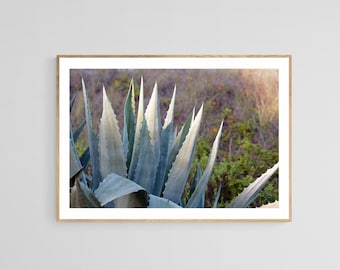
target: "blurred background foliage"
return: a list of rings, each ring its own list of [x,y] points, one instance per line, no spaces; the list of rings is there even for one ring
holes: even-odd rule
[[[157,81],[160,100],[162,120],[166,115],[175,84],[177,89],[174,121],[179,130],[194,106],[198,108],[204,102],[204,111],[194,163],[189,179],[193,179],[198,162],[203,170],[206,166],[211,145],[216,134],[221,120],[225,119],[218,157],[206,193],[205,207],[211,207],[214,203],[218,188],[222,187],[217,207],[226,207],[246,186],[279,161],[278,160],[278,71],[267,69],[234,69],[230,70],[198,69],[189,70],[173,69],[113,70],[99,69],[93,70],[70,70],[70,99],[77,95],[76,101],[71,117],[75,129],[84,119],[83,97],[81,93],[81,77],[87,86],[92,112],[93,126],[97,131],[100,120],[102,104],[102,88],[104,84],[121,128],[123,124],[123,108],[129,87],[130,81],[133,77],[135,84],[136,98],[139,94],[140,80],[143,75],[145,97],[150,97],[155,81]],[[258,198],[249,207],[255,207],[278,200],[278,172],[261,192]],[[87,145],[85,131],[80,137],[76,146],[80,155],[85,150]],[[189,180],[183,199],[185,202],[189,193]],[[149,103],[146,98],[145,104]]]

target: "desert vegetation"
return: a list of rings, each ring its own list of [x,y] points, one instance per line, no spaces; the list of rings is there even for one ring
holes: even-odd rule
[[[88,132],[86,132],[84,97],[82,90],[86,85],[93,131],[94,135],[100,133],[100,124],[103,117],[103,100],[107,99],[114,109],[117,121],[117,129],[123,134],[125,121],[126,101],[131,89],[131,78],[134,79],[134,97],[136,110],[140,103],[141,87],[140,80],[143,76],[143,102],[147,105],[153,95],[154,85],[157,81],[157,90],[159,97],[159,115],[163,125],[170,108],[171,100],[175,103],[173,113],[173,133],[177,134],[190,118],[195,119],[202,104],[204,104],[199,127],[199,136],[195,136],[192,163],[179,200],[174,203],[180,206],[187,205],[197,185],[197,179],[201,178],[209,164],[209,155],[213,152],[212,147],[214,141],[218,145],[212,168],[202,194],[201,207],[230,207],[237,196],[264,173],[278,162],[278,70],[159,70],[72,70],[70,76],[70,98],[72,106],[71,115],[72,133],[78,137],[74,145],[76,157],[84,157],[89,145]],[[278,172],[275,172],[270,181],[261,187],[261,191],[248,207],[256,207],[273,202],[278,200]],[[88,177],[92,175],[92,165],[90,161],[83,169]],[[73,178],[70,185],[75,189],[80,189],[82,184]],[[175,101],[172,94],[176,85],[176,96]],[[149,189],[146,194],[153,194]],[[105,93],[102,86],[106,88]],[[96,201],[95,205],[100,206]]]

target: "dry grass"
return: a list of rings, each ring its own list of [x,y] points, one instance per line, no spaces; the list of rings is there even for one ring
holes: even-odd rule
[[[246,119],[254,119],[254,123],[259,126],[258,141],[266,147],[268,141],[277,140],[278,128],[278,70],[161,70],[71,70],[70,99],[77,93],[77,99],[71,117],[75,128],[84,118],[84,112],[83,99],[81,91],[81,78],[83,78],[87,87],[92,111],[94,129],[98,129],[101,114],[102,94],[102,88],[104,84],[109,98],[117,115],[120,127],[122,127],[123,119],[123,107],[131,78],[135,79],[136,98],[139,94],[140,79],[143,75],[144,80],[145,104],[147,104],[155,82],[157,80],[160,99],[162,120],[164,119],[172,94],[175,84],[177,88],[175,108],[175,125],[181,126],[194,107],[198,108],[204,102],[204,115],[200,133],[201,137],[209,136],[218,127],[220,122],[225,116],[225,110],[229,108],[232,112],[225,121],[225,128],[228,128],[228,123],[235,121],[242,121]],[[86,136],[83,135],[84,141]]]
[[[241,89],[243,96],[243,102],[246,104],[252,102],[258,113],[258,117],[261,126],[268,122],[278,122],[278,70],[244,70],[240,73],[241,81]]]

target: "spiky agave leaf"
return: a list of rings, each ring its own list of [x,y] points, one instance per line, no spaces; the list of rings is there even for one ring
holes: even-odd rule
[[[279,163],[276,163],[273,167],[269,169],[263,174],[253,182],[236,197],[231,203],[228,207],[231,208],[244,208],[251,204],[256,198],[258,194],[261,190],[267,183],[270,179],[273,174],[277,171],[279,167]]]
[[[71,187],[75,184],[75,180],[81,175],[80,179],[84,181],[84,184],[86,180],[83,170],[86,167],[90,157],[89,156],[89,148],[87,148],[87,149],[79,159],[75,145],[75,141],[71,123],[70,124],[70,187]]]
[[[198,185],[202,177],[202,170],[200,164],[198,163],[195,177],[192,182],[190,189],[189,198],[191,197]],[[204,208],[205,194],[205,192],[203,192],[201,198],[198,203],[196,207],[197,208]]]
[[[109,100],[108,99],[105,89],[103,85],[103,110],[99,128],[99,145],[100,167],[101,176],[105,177],[111,173],[115,173],[119,175],[124,177],[127,175],[127,171],[122,142],[117,121],[116,116]]]
[[[146,207],[148,199],[147,198],[147,194],[144,188],[132,181],[128,179],[114,173],[111,173],[101,182],[98,188],[94,192],[95,196],[102,206],[120,198],[126,202],[123,203],[121,202],[117,204],[121,207]],[[137,196],[132,195],[130,198],[124,198],[125,196],[134,193],[141,193]]]
[[[193,122],[194,116],[194,108],[193,110],[182,127],[177,136],[175,136],[177,132],[172,134],[171,139],[171,143],[167,160],[167,163],[165,169],[164,177],[162,182],[165,183],[167,182],[169,173],[178,154],[184,142],[189,131],[190,127]],[[175,131],[177,131],[177,128],[175,128]]]
[[[217,208],[219,199],[220,197],[222,186],[221,182],[219,185],[218,191],[217,189],[217,192],[213,206],[213,208]]]
[[[130,165],[132,154],[134,141],[135,131],[135,102],[134,83],[132,78],[131,80],[129,90],[125,103],[124,108],[124,118],[123,137],[123,141],[124,151],[126,162],[126,166],[129,167]]]
[[[91,187],[92,191],[96,189],[98,186],[101,179],[99,158],[98,147],[98,139],[94,132],[92,125],[92,120],[91,113],[88,96],[84,81],[82,78],[82,86],[84,98],[85,112],[86,123],[88,134],[90,157],[92,168],[92,178]]]
[[[201,179],[202,175],[202,171],[199,161],[197,165],[196,173],[195,177],[191,184],[190,189],[189,198],[192,195],[198,184],[200,179]]]
[[[180,201],[190,170],[193,159],[195,149],[199,130],[202,117],[203,107],[203,103],[193,122],[188,133],[184,142],[170,170],[163,194],[163,198],[164,197],[176,203],[180,203]]]
[[[150,133],[151,144],[154,152],[155,154],[155,164],[157,164],[158,166],[160,155],[160,149],[161,131],[162,127],[161,125],[160,106],[158,92],[157,82],[156,82],[148,105],[145,112],[145,117],[148,129]]]
[[[140,148],[140,138],[144,120],[144,93],[143,80],[143,76],[141,79],[140,91],[138,109],[136,124],[133,148],[130,165],[128,169],[128,178],[132,180],[134,179],[135,171],[136,169],[139,156]]]
[[[143,124],[142,132],[140,138],[140,150],[139,157],[134,178],[134,181],[144,187],[149,193],[153,192],[157,170],[160,158],[160,136],[161,130],[160,111],[158,93],[157,86],[156,82],[150,100],[145,113],[145,120]]]
[[[78,140],[79,136],[81,133],[86,124],[86,119],[84,119],[79,125],[77,129],[75,130],[73,134],[74,138],[75,143]]]
[[[165,175],[166,171],[166,167],[170,150],[170,147],[172,142],[173,130],[174,108],[176,93],[176,85],[174,90],[169,107],[167,113],[163,126],[161,134],[161,143],[160,158],[159,165],[157,170],[156,179],[153,191],[153,194],[160,196],[163,189]]]
[[[76,142],[81,132],[86,124],[86,120],[84,119],[79,126],[73,133],[74,142]],[[78,94],[75,94],[70,102],[70,112],[72,111],[77,95]],[[70,125],[71,128],[70,129],[72,132],[72,125]]]
[[[87,147],[85,151],[83,153],[80,158],[80,161],[84,169],[85,168],[88,166],[90,159],[90,154],[89,147]]]
[[[81,169],[82,171],[82,165],[78,157],[76,149],[74,142],[72,131],[70,131],[70,179],[76,175]]]
[[[72,110],[74,105],[77,95],[76,93],[72,98],[70,102],[70,113]]]
[[[223,121],[222,122],[218,132],[214,141],[213,145],[208,161],[207,165],[201,178],[195,190],[189,199],[188,203],[187,203],[186,207],[198,207],[203,194],[205,193],[205,189],[207,185],[211,175],[215,162],[215,161],[217,154],[220,141],[221,133],[222,133]]]
[[[140,136],[139,151],[139,158],[133,179],[137,183],[142,186],[150,193],[152,192],[154,181],[149,180],[154,178],[155,174],[154,163],[154,153],[152,147],[150,135],[147,124],[145,119],[144,119]]]

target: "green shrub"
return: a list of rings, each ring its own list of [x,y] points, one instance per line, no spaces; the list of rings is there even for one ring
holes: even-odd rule
[[[215,164],[205,196],[205,207],[211,207],[214,203],[215,198],[218,190],[219,185],[221,185],[221,190],[218,207],[228,207],[232,200],[236,198],[246,187],[267,170],[267,168],[271,167],[278,162],[278,157],[277,142],[272,142],[269,150],[256,142],[257,132],[257,128],[253,121],[248,119],[244,121],[229,121],[229,128],[222,133],[219,155]],[[278,200],[278,173],[276,173],[271,180],[258,195],[258,198],[248,207],[255,207]],[[205,167],[209,152],[209,146],[208,142],[209,138],[198,140],[193,168],[199,163],[203,169]],[[232,111],[226,108],[225,112],[228,117]],[[192,180],[195,173],[193,169],[190,175]]]

